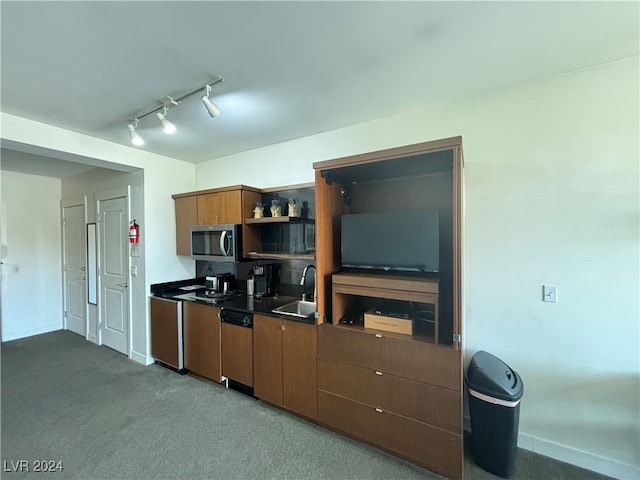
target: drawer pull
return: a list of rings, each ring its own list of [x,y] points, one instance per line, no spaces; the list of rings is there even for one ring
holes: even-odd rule
[[[375,337],[378,338],[383,338],[383,335],[381,334],[375,334]]]
[[[381,413],[383,413],[383,410],[381,408],[377,407],[375,408],[376,412]]]
[[[383,375],[383,373],[379,371],[375,371],[375,374],[381,376]]]

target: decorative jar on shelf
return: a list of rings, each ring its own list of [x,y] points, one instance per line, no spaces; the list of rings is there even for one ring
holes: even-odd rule
[[[274,199],[271,203],[272,203],[270,209],[272,217],[281,217],[281,208],[279,204],[279,200],[278,199]]]
[[[253,214],[254,218],[263,218],[264,204],[261,203],[263,202],[256,202],[255,209],[254,207]]]
[[[298,206],[295,198],[292,197],[288,199],[288,216],[291,217],[299,217]]]

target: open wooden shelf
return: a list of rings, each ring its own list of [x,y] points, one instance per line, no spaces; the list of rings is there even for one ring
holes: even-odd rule
[[[273,217],[251,218],[245,218],[245,224],[260,224],[283,223],[300,223],[313,224],[315,223],[314,219],[286,216],[282,216],[278,217]]]
[[[250,252],[245,255],[246,257],[256,259],[269,259],[292,260],[315,260],[315,255],[313,254],[281,253]]]
[[[351,272],[336,273],[332,277],[332,293],[333,307],[332,324],[339,324],[340,319],[353,310],[353,297],[365,297],[433,305],[433,319],[432,323],[434,328],[433,339],[438,344],[439,332],[438,305],[439,301],[439,278],[427,278],[401,274],[387,273]]]

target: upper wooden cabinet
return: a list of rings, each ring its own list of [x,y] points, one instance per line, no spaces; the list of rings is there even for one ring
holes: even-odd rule
[[[197,196],[188,196],[186,197],[175,198],[176,235],[176,251],[177,255],[191,255],[191,243],[190,227],[198,223],[197,214]]]
[[[260,237],[256,232],[246,227],[244,219],[251,215],[256,201],[260,200],[261,194],[258,189],[241,185],[173,195],[175,202],[176,224],[176,255],[190,255],[191,226],[196,225],[238,224],[243,226],[243,251],[255,251],[260,246]]]
[[[242,190],[233,190],[200,195],[197,196],[197,225],[241,224],[243,219],[242,208]]]

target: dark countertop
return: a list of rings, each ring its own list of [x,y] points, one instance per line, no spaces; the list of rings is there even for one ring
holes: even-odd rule
[[[151,294],[157,297],[165,298],[175,300],[190,301],[216,307],[248,313],[253,313],[271,316],[304,323],[315,324],[315,317],[303,318],[280,314],[273,313],[271,310],[286,304],[300,299],[301,298],[281,295],[273,297],[264,297],[261,299],[257,297],[248,295],[244,292],[236,291],[237,295],[214,304],[203,300],[199,300],[195,298],[180,298],[180,296],[188,296],[187,294],[205,290],[203,277],[194,279],[151,285]],[[194,286],[199,288],[190,288]]]

